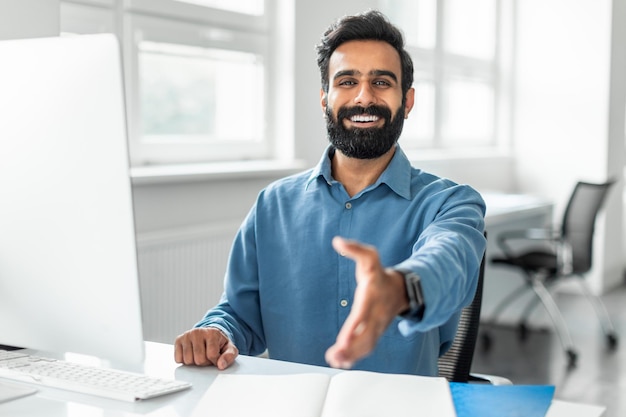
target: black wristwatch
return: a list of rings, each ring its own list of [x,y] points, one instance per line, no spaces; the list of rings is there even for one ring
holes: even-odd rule
[[[401,314],[402,317],[407,318],[421,320],[423,316],[425,308],[425,304],[419,275],[408,269],[395,269],[404,276],[406,286],[408,301],[409,299],[410,308]]]

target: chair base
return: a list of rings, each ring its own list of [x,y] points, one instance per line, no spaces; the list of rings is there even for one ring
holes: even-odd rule
[[[519,339],[523,341],[528,337],[528,328],[525,322],[540,301],[548,313],[561,342],[566,358],[567,368],[571,369],[576,367],[578,359],[578,354],[574,346],[564,319],[561,314],[542,277],[526,272],[524,284],[504,298],[496,307],[490,320],[484,324],[488,326],[496,323],[498,317],[523,290],[532,289],[536,296],[531,300],[523,311],[518,328]],[[582,279],[578,279],[584,294],[594,308],[605,334],[607,346],[610,351],[616,350],[618,343],[618,339],[608,314],[601,300],[590,291]],[[493,341],[488,332],[483,331],[480,335],[484,352],[491,350]]]

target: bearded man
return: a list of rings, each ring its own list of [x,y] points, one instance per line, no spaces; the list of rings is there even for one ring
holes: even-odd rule
[[[316,168],[276,181],[261,192],[237,234],[229,258],[223,297],[193,328],[176,338],[175,361],[188,365],[213,365],[222,370],[233,364],[238,354],[257,355],[267,351],[270,358],[308,364],[394,373],[438,375],[437,360],[453,342],[461,309],[473,300],[480,265],[485,248],[484,227],[485,202],[473,188],[415,169],[397,143],[404,123],[414,105],[413,64],[405,49],[402,33],[376,10],[340,19],[329,27],[317,48],[322,85],[320,95],[330,143]]]

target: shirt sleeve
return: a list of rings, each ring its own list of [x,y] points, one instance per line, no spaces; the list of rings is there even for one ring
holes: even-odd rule
[[[224,332],[237,347],[240,353],[246,355],[257,355],[263,353],[266,347],[260,310],[259,295],[259,284],[256,259],[257,255],[255,233],[255,205],[245,219],[234,240],[227,266],[224,292],[219,303],[207,312],[203,318],[194,327],[216,327]]]
[[[422,320],[405,319],[400,321],[399,329],[403,335],[426,331],[449,324],[450,320],[458,317],[458,312],[472,301],[476,289],[480,264],[486,247],[486,239],[484,235],[484,226],[485,204],[480,194],[467,185],[454,185],[434,193],[420,204],[427,204],[432,218],[419,236],[413,247],[411,256],[394,268],[410,269],[420,276],[426,308]]]

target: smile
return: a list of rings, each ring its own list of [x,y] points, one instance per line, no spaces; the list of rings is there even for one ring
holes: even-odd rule
[[[376,122],[380,119],[378,116],[363,114],[359,115],[355,115],[350,118],[351,121],[357,123],[367,123]]]

